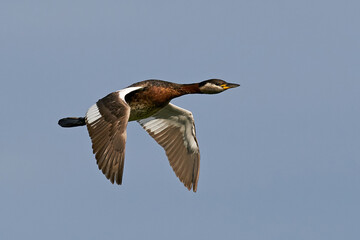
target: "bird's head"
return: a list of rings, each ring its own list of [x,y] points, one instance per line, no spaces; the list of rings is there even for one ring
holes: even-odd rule
[[[219,79],[210,79],[199,83],[199,88],[201,93],[208,94],[216,94],[224,91],[230,88],[234,88],[240,86],[239,84],[232,83],[228,83],[223,80]]]

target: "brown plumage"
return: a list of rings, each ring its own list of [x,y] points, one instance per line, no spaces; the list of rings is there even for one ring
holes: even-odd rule
[[[199,175],[200,159],[199,149],[196,137],[194,120],[191,112],[169,103],[172,99],[186,94],[201,93],[212,94],[219,93],[229,88],[233,88],[239,86],[238,84],[231,84],[219,79],[211,79],[200,83],[188,84],[179,84],[158,80],[148,80],[136,83],[124,89],[112,93],[101,99],[89,109],[84,118],[64,118],[58,121],[60,126],[67,127],[86,125],[92,141],[93,152],[97,161],[98,167],[109,180],[113,183],[121,184],[124,164],[126,137],[126,129],[128,121],[138,121],[141,125],[157,143],[163,147],[170,163],[176,175],[187,188],[196,192]]]

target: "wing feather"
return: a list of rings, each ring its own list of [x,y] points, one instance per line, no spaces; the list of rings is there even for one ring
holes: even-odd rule
[[[88,110],[85,119],[87,127],[92,143],[93,152],[97,161],[98,167],[109,180],[113,183],[121,184],[123,173],[125,152],[126,134],[126,129],[130,113],[130,108],[124,99],[127,94],[142,87],[131,87],[115,92],[114,92],[101,99]]]
[[[158,144],[164,148],[170,164],[176,175],[180,180],[189,190],[193,189],[196,193],[199,173],[200,157],[198,144],[196,138],[194,120],[191,112],[171,104],[169,104],[150,117],[138,121],[143,128],[156,140]]]

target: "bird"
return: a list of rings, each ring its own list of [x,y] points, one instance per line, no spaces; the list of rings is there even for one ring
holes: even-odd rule
[[[217,94],[231,88],[235,88],[241,85],[234,83],[229,83],[220,79],[210,79],[198,83],[186,84],[180,84],[161,80],[151,79],[135,83],[123,89],[113,92],[102,98],[89,108],[84,117],[69,117],[63,118],[58,121],[59,126],[67,128],[86,125],[92,144],[93,153],[96,159],[98,167],[111,183],[122,184],[125,154],[125,147],[127,135],[126,129],[129,121],[137,121],[160,146],[164,149],[170,164],[176,175],[188,190],[197,191],[200,166],[200,155],[198,142],[196,136],[194,118],[191,112],[169,102],[173,99],[188,94]]]

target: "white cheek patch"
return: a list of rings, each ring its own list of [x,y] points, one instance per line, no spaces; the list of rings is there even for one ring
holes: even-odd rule
[[[96,104],[92,105],[89,109],[86,114],[86,118],[88,123],[91,124],[100,118],[101,118],[101,115],[98,108]]]
[[[224,89],[220,86],[210,83],[207,83],[202,87],[205,93],[210,93],[208,94],[217,93],[224,91]]]

